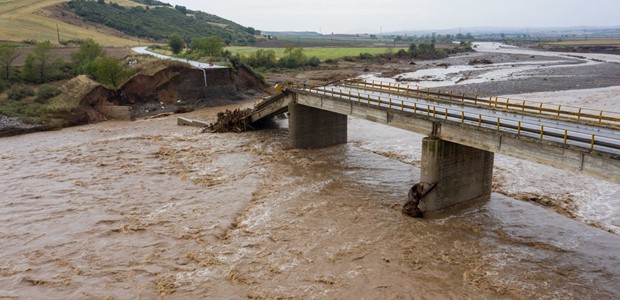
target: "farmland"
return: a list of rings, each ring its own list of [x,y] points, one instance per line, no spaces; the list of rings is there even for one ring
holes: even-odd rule
[[[88,37],[94,39],[104,46],[122,46],[137,45],[139,42],[135,40],[119,37],[102,32],[95,27],[87,28],[69,24],[63,22],[50,16],[50,14],[45,8],[65,2],[65,0],[0,0],[0,27],[2,30],[0,33],[0,40],[20,42],[26,40],[49,40],[54,43],[58,43],[58,37],[57,26],[60,33],[60,38],[64,40],[81,39]],[[122,5],[131,5],[135,6],[139,4],[126,0],[115,0],[107,2],[116,2]]]
[[[394,53],[403,48],[368,47],[359,48],[349,47],[312,47],[310,48],[304,48],[304,52],[306,56],[311,57],[316,56],[322,60],[331,59],[335,59],[350,56],[359,56],[360,53],[369,53],[374,55],[387,53],[391,49]],[[232,53],[247,56],[262,48],[252,47],[228,47],[225,49]],[[283,56],[285,48],[269,48],[265,50],[273,50],[278,58]]]

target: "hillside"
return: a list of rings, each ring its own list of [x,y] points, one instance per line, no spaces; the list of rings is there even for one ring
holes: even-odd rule
[[[193,11],[181,6],[170,7],[166,6],[143,6],[126,7],[113,3],[100,3],[95,1],[77,0],[71,0],[63,6],[67,9],[90,22],[101,24],[129,35],[161,41],[166,39],[170,35],[176,33],[188,40],[197,37],[204,37],[215,35],[222,37],[228,44],[247,45],[255,43],[254,29],[250,27],[244,27],[229,20],[224,19],[217,16],[198,11]]]
[[[89,37],[94,39],[103,45],[108,46],[122,46],[137,45],[139,40],[121,37],[104,32],[94,27],[87,28],[80,26],[68,24],[53,17],[46,8],[65,2],[67,0],[0,0],[0,40],[20,42],[26,40],[49,40],[54,43],[58,43],[57,25],[61,39],[68,40]],[[127,0],[110,0],[125,5],[141,5]]]
[[[160,2],[152,0],[105,0],[105,5],[97,4],[97,1],[71,1],[75,12],[69,9],[69,0],[0,0],[0,41],[9,41],[20,42],[30,40],[48,40],[58,45],[58,34],[61,40],[74,40],[90,38],[105,46],[134,46],[146,41],[144,39],[161,40],[173,32],[190,39],[197,36],[219,35],[230,43],[238,45],[254,44],[254,28],[246,27],[214,15],[185,9],[186,15],[168,5],[152,5]],[[94,13],[100,15],[95,18]]]

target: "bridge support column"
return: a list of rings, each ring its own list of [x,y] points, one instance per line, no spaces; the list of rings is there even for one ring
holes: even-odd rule
[[[424,211],[436,211],[460,203],[472,200],[489,198],[491,194],[494,153],[442,140],[432,137],[423,138],[422,155],[421,182],[433,183],[437,182],[436,187],[421,201],[420,208]]]
[[[339,144],[347,143],[347,116],[345,115],[318,109],[312,107],[291,103],[289,106],[289,136],[291,147],[304,149],[311,148],[321,148]]]

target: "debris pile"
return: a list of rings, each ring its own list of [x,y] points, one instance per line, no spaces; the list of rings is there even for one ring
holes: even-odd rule
[[[238,133],[243,132],[254,130],[250,123],[250,119],[246,117],[251,113],[252,109],[248,108],[243,110],[239,109],[236,109],[232,111],[228,110],[224,112],[219,112],[217,116],[218,118],[216,122],[210,124],[204,128],[202,132],[221,133],[230,132],[234,132]]]
[[[488,64],[493,64],[493,62],[491,60],[487,59],[479,59],[481,60],[475,59],[471,59],[468,64],[471,65]]]

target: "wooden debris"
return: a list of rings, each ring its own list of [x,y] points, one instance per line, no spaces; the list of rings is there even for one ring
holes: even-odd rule
[[[217,122],[210,124],[204,128],[202,132],[222,133],[229,132],[237,132],[237,133],[249,131],[254,130],[250,123],[250,121],[248,117],[253,110],[248,108],[243,110],[239,109],[236,109],[232,111],[228,110],[218,113],[218,117]]]

